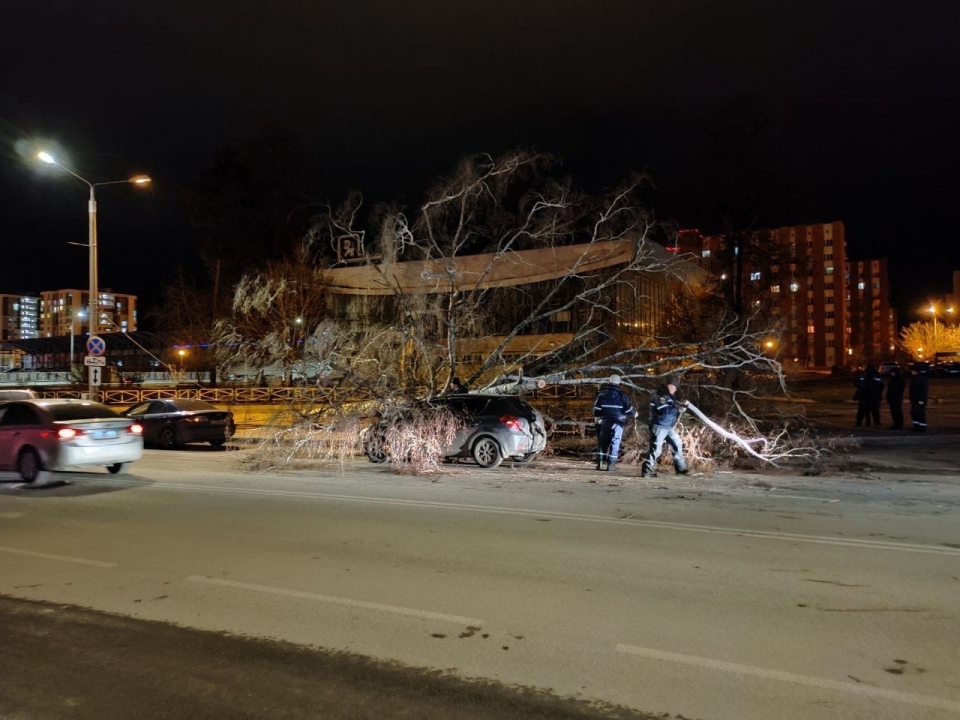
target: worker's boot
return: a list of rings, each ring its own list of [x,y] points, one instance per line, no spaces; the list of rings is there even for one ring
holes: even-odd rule
[[[610,459],[607,465],[606,470],[609,471],[613,471],[614,468],[617,463],[617,459]]]
[[[657,475],[652,468],[652,464],[648,461],[644,461],[641,474],[641,477],[657,477]]]
[[[675,463],[675,470],[676,474],[681,475],[686,475],[689,471],[685,465],[680,465],[679,463]]]

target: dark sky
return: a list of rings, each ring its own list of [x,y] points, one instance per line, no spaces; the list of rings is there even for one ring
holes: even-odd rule
[[[101,285],[142,295],[148,306],[174,267],[194,263],[195,238],[181,196],[224,145],[238,142],[268,124],[300,136],[312,195],[337,201],[355,187],[371,198],[416,202],[425,188],[466,154],[527,146],[561,157],[562,168],[590,189],[615,185],[634,170],[647,171],[656,186],[649,198],[658,217],[707,230],[721,230],[723,206],[733,206],[752,227],[844,220],[852,257],[890,257],[895,296],[906,319],[927,294],[949,292],[952,269],[960,269],[960,244],[953,238],[960,155],[960,54],[951,2],[740,2],[736,0],[611,1],[441,0],[323,2],[318,0],[152,2],[51,0],[8,4],[0,25],[0,293],[87,284],[86,251],[65,243],[86,241],[85,187],[65,176],[39,171],[21,154],[26,141],[53,140],[76,170],[100,181],[144,171],[156,179],[148,195],[120,186],[99,191]]]

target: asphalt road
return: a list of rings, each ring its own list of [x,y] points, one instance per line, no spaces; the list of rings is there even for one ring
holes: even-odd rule
[[[918,463],[855,463],[838,476],[827,478],[729,474],[644,480],[592,472],[586,463],[556,461],[490,471],[460,465],[435,478],[404,477],[360,462],[343,469],[253,475],[238,466],[239,453],[149,451],[130,477],[78,472],[67,487],[29,492],[10,482],[0,486],[0,593],[17,598],[64,603],[130,617],[328,649],[547,690],[558,696],[602,700],[649,712],[707,719],[798,718],[957,718],[960,707],[960,479],[945,450],[916,450]]]

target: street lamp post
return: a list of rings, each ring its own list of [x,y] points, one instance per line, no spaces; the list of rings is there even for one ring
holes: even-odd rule
[[[150,183],[152,179],[144,175],[135,176],[124,180],[93,183],[58,162],[56,158],[46,151],[40,151],[36,157],[44,163],[54,165],[87,185],[89,189],[88,214],[89,279],[89,307],[88,305],[90,336],[96,336],[99,331],[99,317],[100,311],[97,264],[97,208],[95,194],[95,188],[100,186],[120,184],[131,184],[142,186]],[[93,373],[88,371],[89,376],[88,393],[88,399],[97,400],[98,396],[97,386],[93,382]],[[71,349],[71,364],[72,362],[72,347]],[[71,321],[71,332],[73,327]]]
[[[71,385],[73,381],[73,377],[72,373],[74,360],[74,346],[75,324],[77,313],[81,318],[85,317],[82,310],[78,313],[74,312],[73,307],[71,307],[70,316],[69,358],[68,369]]]
[[[934,333],[933,342],[933,353],[934,363],[936,363],[936,355],[938,351],[938,309],[936,305],[929,305],[928,312],[933,316],[933,325]],[[945,309],[948,314],[952,314],[954,311],[954,307],[949,307]]]

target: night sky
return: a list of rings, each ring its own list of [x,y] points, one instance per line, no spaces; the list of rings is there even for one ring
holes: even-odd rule
[[[74,169],[94,180],[112,180],[147,171],[156,181],[149,194],[122,185],[99,190],[101,286],[141,295],[147,310],[174,267],[195,265],[196,231],[190,228],[183,195],[223,146],[241,142],[268,125],[298,136],[309,176],[306,196],[336,203],[355,188],[371,201],[395,199],[412,204],[464,155],[523,147],[548,152],[563,160],[558,169],[592,191],[620,183],[632,170],[649,172],[655,186],[648,199],[659,219],[719,232],[726,212],[752,228],[843,220],[852,258],[888,256],[901,320],[909,320],[923,298],[951,290],[951,272],[960,266],[954,214],[960,174],[960,58],[952,3],[696,1],[564,2],[560,0],[273,1],[159,2],[49,0],[7,4],[0,29],[0,293],[87,285],[86,250],[65,243],[86,241],[86,187],[52,168],[39,172],[23,149],[36,139],[53,141]]]

